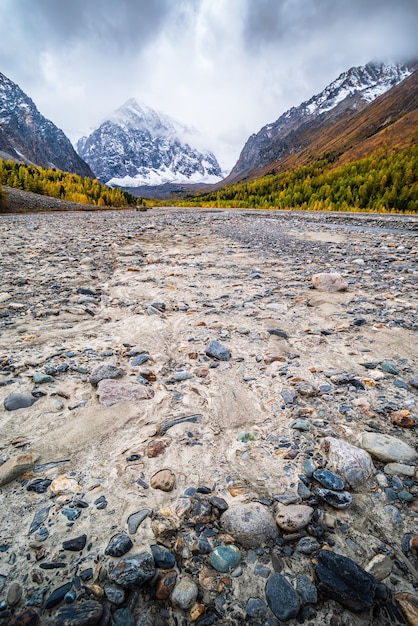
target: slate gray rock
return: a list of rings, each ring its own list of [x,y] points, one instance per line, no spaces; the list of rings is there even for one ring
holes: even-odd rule
[[[72,582],[68,582],[55,589],[45,600],[43,608],[47,610],[51,609],[57,606],[64,598],[64,597],[70,590],[72,586]]]
[[[317,596],[317,590],[314,584],[310,578],[305,574],[298,574],[296,578],[296,590],[301,599],[304,604],[316,604],[318,599]]]
[[[189,576],[184,576],[176,585],[171,595],[171,600],[176,607],[177,605],[180,609],[185,610],[190,609],[196,601],[198,593],[198,588],[195,582]]]
[[[131,514],[128,518],[127,522],[128,526],[128,532],[131,534],[135,534],[137,530],[141,524],[146,518],[149,515],[150,511],[149,509],[143,509]]]
[[[145,551],[137,555],[120,560],[114,569],[110,572],[109,577],[113,582],[124,588],[129,588],[142,585],[152,578],[155,573],[155,565],[153,557],[149,552]]]
[[[93,386],[97,386],[100,381],[106,379],[114,379],[121,378],[124,374],[123,370],[115,366],[108,364],[103,364],[94,369],[90,376],[89,381]]]
[[[22,408],[27,408],[33,405],[39,398],[34,397],[29,395],[18,393],[10,393],[4,400],[4,407],[7,411],[11,411],[18,410]]]
[[[151,545],[151,550],[154,560],[156,567],[164,569],[170,569],[174,567],[176,562],[176,556],[166,548],[162,546],[157,544]]]
[[[329,470],[327,469],[320,469],[313,472],[313,478],[318,481],[321,485],[327,489],[338,491],[342,491],[344,488],[344,481],[338,476]]]
[[[205,352],[207,356],[223,361],[229,361],[231,358],[231,352],[217,340],[211,340],[206,348]]]
[[[356,612],[371,608],[373,606],[377,583],[376,579],[368,573],[356,563],[348,557],[327,550],[323,550],[318,553],[316,565],[314,564],[315,573],[319,581],[318,587],[318,591],[327,597],[335,600],[349,609]]]
[[[329,489],[321,488],[314,489],[314,494],[322,500],[334,508],[339,509],[345,509],[351,506],[352,502],[352,497],[350,493],[346,491],[334,491]]]
[[[298,595],[295,590],[286,577],[278,573],[275,573],[271,575],[266,584],[265,591],[267,603],[273,613],[279,620],[284,621],[294,618],[298,615],[300,608],[300,600]]]
[[[53,621],[48,623],[54,626],[95,626],[99,623],[103,613],[103,606],[98,601],[88,600],[87,601],[66,605],[57,609],[52,618]]]
[[[122,533],[116,535],[112,537],[107,546],[105,550],[105,554],[109,556],[116,557],[122,556],[128,552],[133,546],[132,541],[128,535]]]
[[[221,521],[222,529],[233,537],[238,543],[247,548],[257,547],[277,537],[277,526],[268,508],[256,502],[252,502],[245,504],[239,504],[231,507],[221,515]]]
[[[65,550],[74,551],[81,551],[85,547],[87,539],[87,536],[88,535],[84,534],[80,536],[63,542],[61,547]]]

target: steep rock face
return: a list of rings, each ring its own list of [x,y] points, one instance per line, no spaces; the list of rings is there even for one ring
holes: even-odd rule
[[[128,187],[137,187],[143,185],[158,185],[166,183],[212,183],[221,179],[221,169],[214,155],[207,151],[202,151],[190,145],[192,141],[198,139],[197,135],[171,118],[144,105],[140,105],[135,99],[130,99],[87,137],[83,137],[78,141],[77,148],[79,154],[92,168],[100,180],[110,185],[118,185]]]
[[[251,135],[244,147],[236,164],[225,182],[241,179],[249,172],[267,165],[302,149],[308,145],[313,130],[350,112],[355,113],[364,108],[376,98],[409,76],[413,71],[413,65],[393,64],[375,64],[371,63],[361,67],[355,67],[342,74],[321,92],[299,106],[290,109],[274,122],[265,126],[256,134]]]
[[[66,135],[49,120],[40,113],[31,99],[21,90],[19,86],[0,73],[0,150],[2,157],[28,162],[45,167],[53,167],[83,176],[94,177],[92,170],[78,155]]]

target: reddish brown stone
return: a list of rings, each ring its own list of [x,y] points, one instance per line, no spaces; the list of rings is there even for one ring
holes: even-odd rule
[[[170,442],[162,440],[153,440],[148,443],[147,447],[146,452],[148,458],[154,458],[159,456],[163,454],[168,446]]]
[[[199,367],[194,370],[194,374],[198,377],[199,377],[203,378],[207,376],[209,372],[209,369],[205,367]]]
[[[156,598],[160,600],[167,599],[170,595],[174,588],[177,580],[177,574],[174,570],[166,573],[157,584],[156,594]]]
[[[40,617],[33,608],[27,608],[22,612],[14,617],[10,622],[10,626],[38,626],[40,623]]]
[[[399,426],[405,428],[412,428],[417,425],[410,416],[410,411],[406,410],[401,410],[399,411],[395,411],[390,413],[390,417],[391,421],[394,425]]]
[[[418,626],[418,597],[414,595],[407,593],[399,593],[395,595],[395,599],[399,606],[406,619],[407,623],[411,626]]]

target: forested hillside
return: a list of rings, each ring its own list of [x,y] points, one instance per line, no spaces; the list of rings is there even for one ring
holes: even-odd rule
[[[140,203],[140,199],[119,188],[109,188],[95,179],[80,176],[51,168],[44,168],[15,162],[11,160],[0,160],[0,185],[5,185],[19,189],[78,203],[100,206],[115,206],[136,205]],[[0,191],[0,207],[2,200],[2,195]]]
[[[379,149],[366,158],[336,167],[331,156],[314,163],[278,174],[271,174],[255,180],[234,184],[212,192],[177,202],[180,206],[194,206],[258,208],[347,211],[418,212],[418,146],[414,142],[406,149],[388,152],[383,149]]]

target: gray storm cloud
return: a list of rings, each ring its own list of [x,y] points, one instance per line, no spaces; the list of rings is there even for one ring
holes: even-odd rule
[[[73,140],[89,131],[131,96],[202,130],[223,167],[232,167],[248,136],[265,124],[275,120],[286,110],[319,92],[343,71],[372,60],[401,60],[418,56],[418,0],[0,0],[0,71],[19,84],[35,102],[42,113],[64,130]]]

